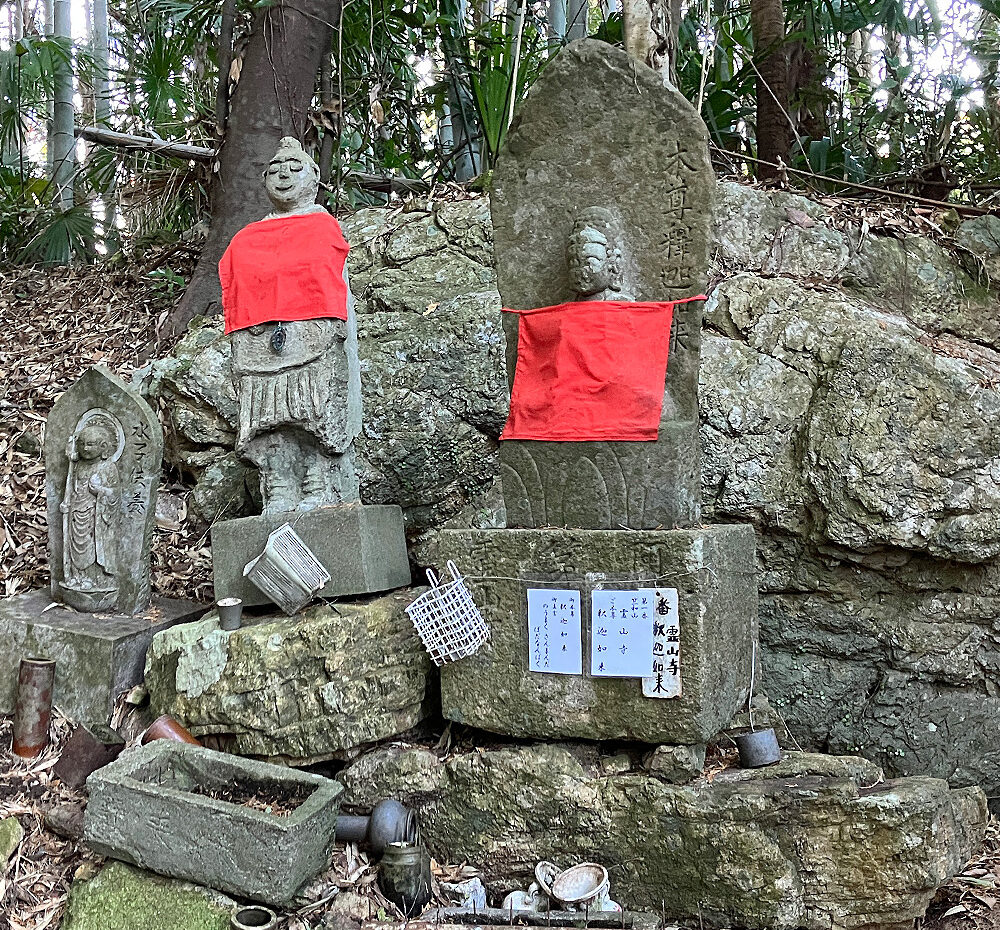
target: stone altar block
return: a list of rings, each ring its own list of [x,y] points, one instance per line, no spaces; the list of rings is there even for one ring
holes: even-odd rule
[[[381,592],[409,585],[410,576],[401,508],[395,505],[365,505],[353,503],[285,513],[277,512],[216,523],[211,530],[215,598],[241,597],[247,607],[270,603],[263,592],[243,576],[244,566],[262,552],[270,533],[288,522],[331,574],[331,580],[318,594],[324,598]]]
[[[144,612],[134,616],[80,613],[58,606],[48,609],[53,602],[47,591],[35,591],[0,601],[0,672],[0,714],[13,711],[19,661],[23,657],[44,656],[56,660],[54,704],[72,719],[84,723],[107,724],[116,695],[142,682],[146,654],[154,634],[175,624],[195,619],[203,613],[204,608],[190,602],[156,598]]]
[[[746,699],[750,676],[752,646],[757,634],[757,597],[754,534],[750,526],[722,525],[670,531],[532,530],[441,530],[430,551],[436,565],[454,558],[492,631],[492,640],[475,656],[441,668],[442,712],[447,719],[515,737],[637,740],[650,743],[701,744],[718,735]],[[678,588],[682,696],[667,700],[644,697],[640,679],[589,678],[590,595],[596,587],[628,589],[657,586]],[[577,588],[581,593],[584,654],[584,676],[529,672],[526,590],[534,587]]]

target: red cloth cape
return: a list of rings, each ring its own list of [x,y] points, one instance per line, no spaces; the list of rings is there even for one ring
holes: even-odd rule
[[[335,317],[347,320],[347,289],[343,276],[348,247],[336,220],[325,211],[262,220],[248,225],[234,236],[219,265],[226,333],[261,323]]]
[[[509,416],[500,439],[560,441],[651,441],[657,438],[663,399],[673,309],[676,304],[705,298],[701,295],[673,302],[636,302],[614,301],[574,302],[524,311],[504,310],[519,314],[518,349]]]

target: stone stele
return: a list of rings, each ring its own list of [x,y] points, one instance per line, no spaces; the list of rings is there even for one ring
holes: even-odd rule
[[[442,530],[427,553],[436,565],[456,560],[491,631],[491,641],[476,655],[441,668],[442,712],[446,718],[490,731],[519,737],[641,740],[648,743],[703,745],[723,729],[746,698],[757,625],[757,591],[755,581],[754,533],[752,527],[716,525],[693,530],[623,532],[583,530]],[[682,695],[667,701],[644,697],[640,679],[590,678],[590,598],[597,587],[629,589],[657,586],[678,589]],[[580,590],[583,627],[583,676],[530,672],[526,590],[535,586]]]
[[[135,615],[144,612],[150,603],[150,551],[155,518],[155,498],[162,460],[162,431],[156,415],[138,393],[100,365],[89,370],[57,400],[47,420],[45,434],[46,485],[51,592],[53,600],[84,612]]]
[[[505,307],[523,310],[581,299],[566,250],[582,214],[594,207],[604,208],[615,216],[624,241],[607,244],[621,252],[624,300],[667,301],[698,295],[706,285],[715,181],[709,158],[707,129],[695,110],[662,75],[604,42],[581,39],[559,53],[533,88],[513,124],[495,173],[491,203],[498,285]],[[655,442],[555,442],[508,440],[501,443],[501,471],[508,527],[570,526],[597,529],[666,529],[699,523],[698,380],[701,322],[700,301],[675,307],[659,437]],[[517,358],[517,318],[505,313],[508,376],[513,381]]]

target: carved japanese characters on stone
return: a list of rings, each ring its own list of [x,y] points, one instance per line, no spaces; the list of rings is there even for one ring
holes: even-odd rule
[[[125,435],[120,422],[106,410],[94,409],[83,414],[68,442],[66,452],[69,463],[65,492],[60,507],[63,518],[63,591],[77,600],[90,602],[92,611],[113,609],[118,593],[118,549],[121,518],[121,478],[117,464],[125,448]]]
[[[695,110],[660,74],[605,43],[582,39],[561,51],[534,86],[513,124],[495,172],[491,202],[498,284],[505,308],[527,310],[582,300],[675,301],[700,294],[707,279],[714,183],[705,127]],[[698,379],[701,321],[699,301],[675,306],[662,411],[655,442],[511,440],[500,442],[501,474],[508,526],[652,529],[694,525],[700,520],[700,475],[698,441]],[[513,383],[518,351],[518,314],[504,313],[508,376]]]
[[[150,601],[150,555],[155,513],[155,498],[162,460],[162,432],[155,414],[139,394],[107,370],[95,366],[58,399],[46,422],[45,449],[51,588],[52,599],[81,611],[133,615],[148,609]]]
[[[344,264],[342,275],[347,292],[347,320],[333,318],[333,307],[328,316],[289,320],[288,307],[283,304],[281,281],[302,280],[307,287],[322,269],[310,268],[312,261],[336,263],[337,254],[301,257],[290,248],[264,257],[275,294],[266,320],[232,331],[233,371],[239,410],[237,450],[259,468],[266,514],[359,500],[359,489],[354,460],[353,440],[361,430],[361,401],[356,322]],[[244,230],[274,233],[273,222],[332,224],[340,238],[337,222],[315,203],[319,182],[317,165],[293,138],[284,138],[264,173],[264,183],[274,212]],[[228,332],[231,302],[224,273],[223,286]],[[234,265],[235,287],[246,273]]]

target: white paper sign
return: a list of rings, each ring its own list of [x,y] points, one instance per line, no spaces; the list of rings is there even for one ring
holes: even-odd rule
[[[582,675],[582,637],[580,592],[575,590],[547,589],[527,589],[528,621],[529,670],[549,673]]]
[[[652,667],[653,635],[653,601],[648,593],[640,590],[594,590],[592,594],[591,635],[591,675],[597,677],[618,677],[641,678],[650,675]]]
[[[642,679],[643,696],[655,698],[668,698],[679,697],[682,692],[680,666],[680,637],[677,589],[672,588],[646,589],[654,604],[653,634],[653,675]]]

